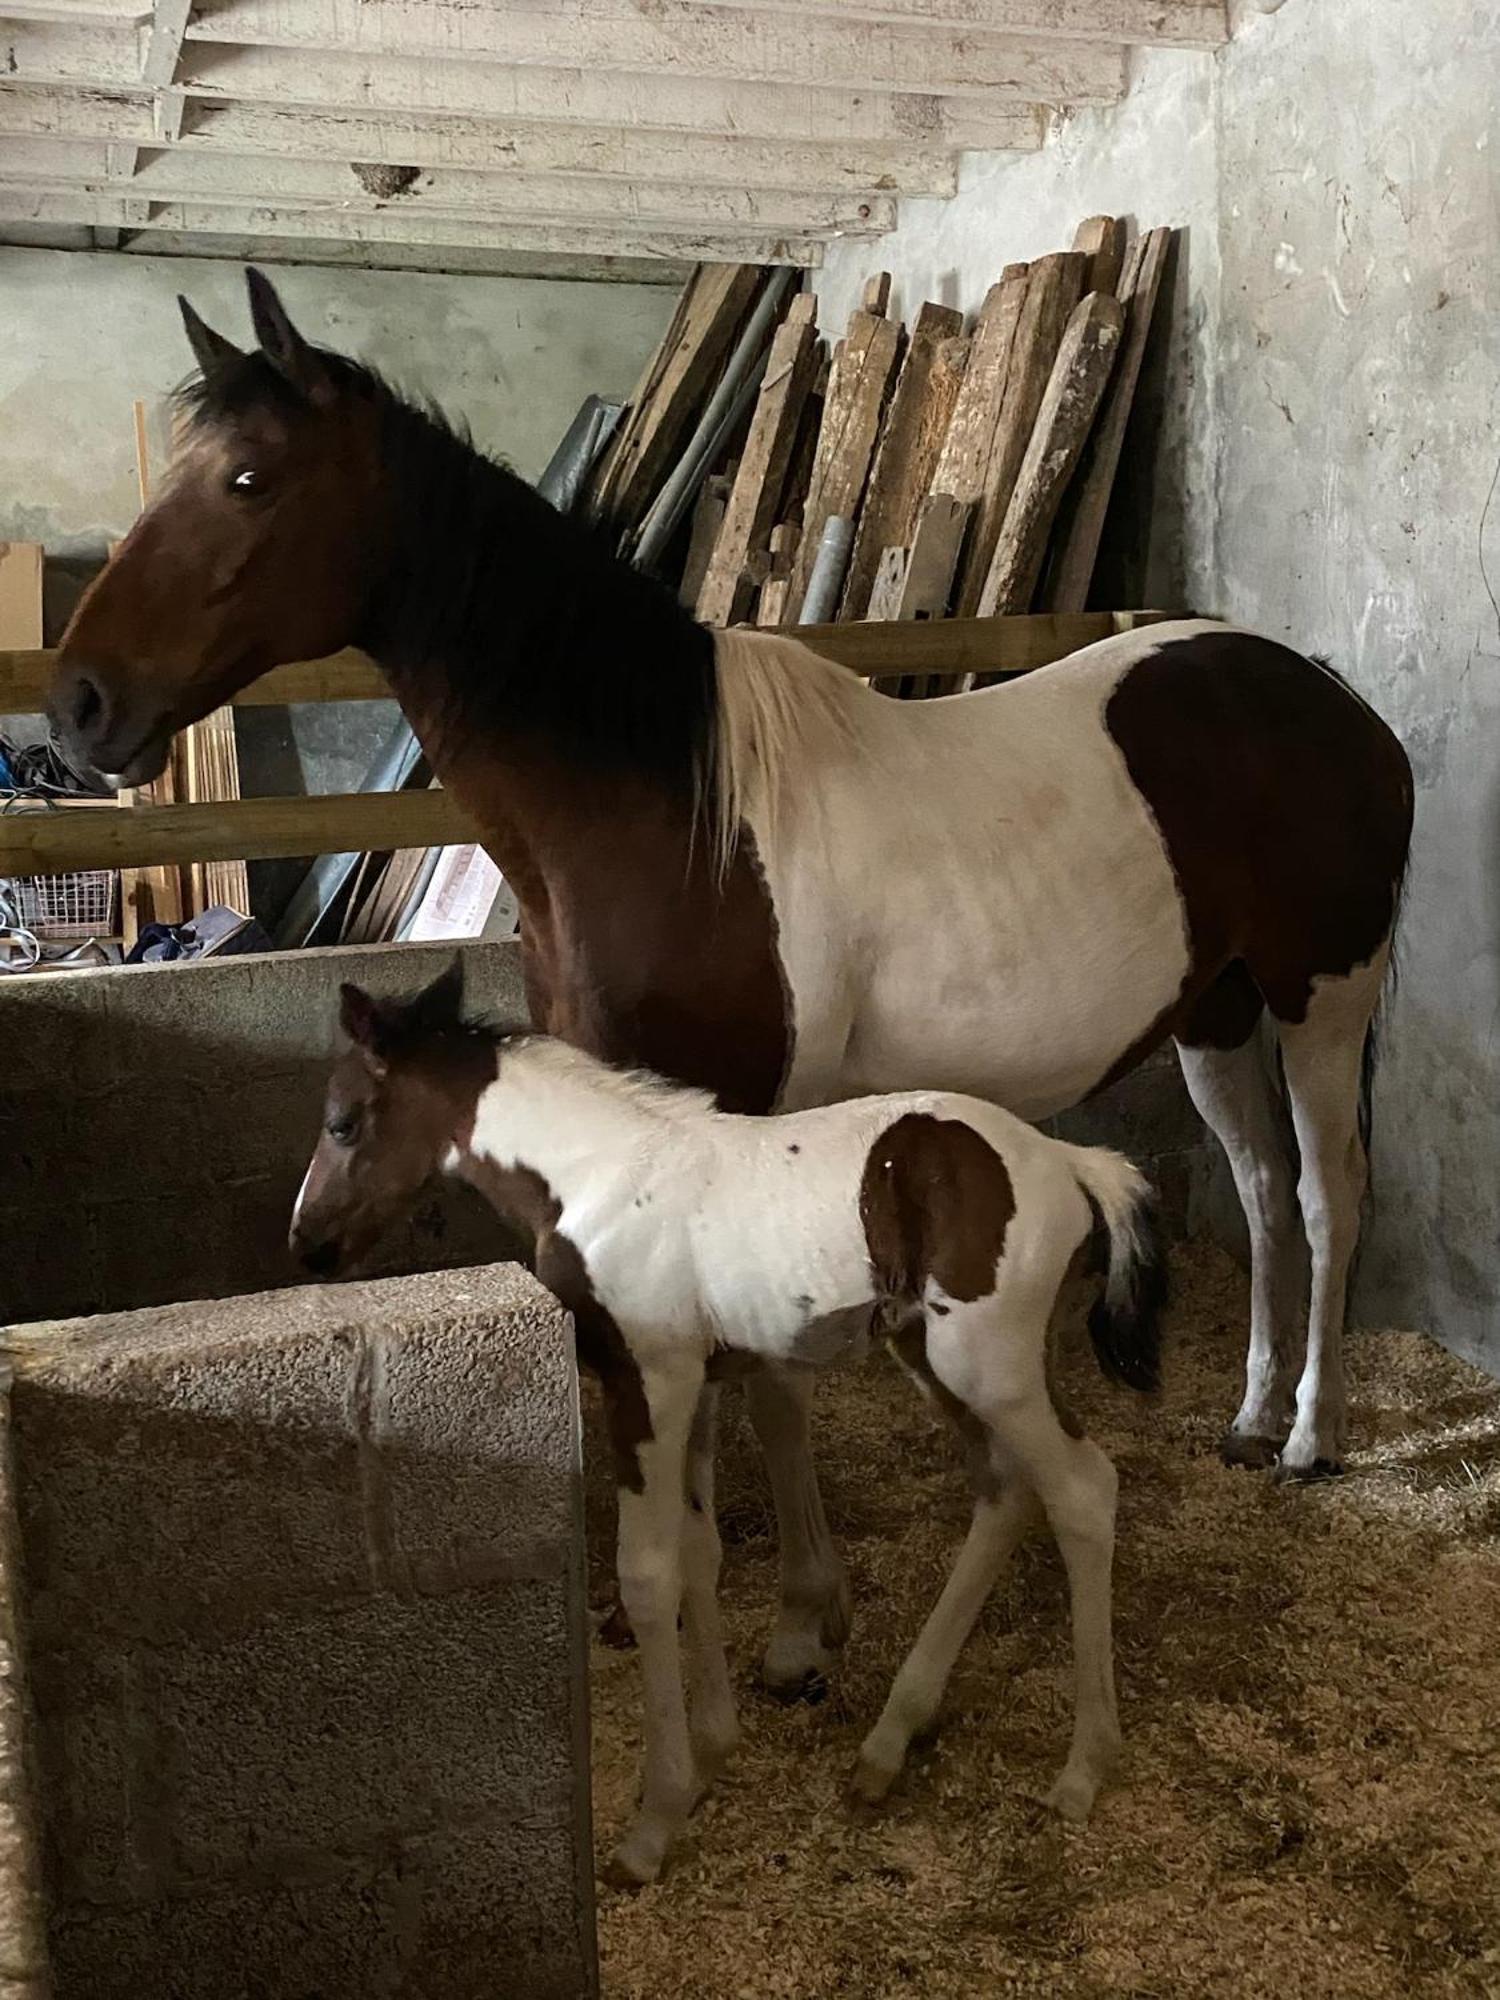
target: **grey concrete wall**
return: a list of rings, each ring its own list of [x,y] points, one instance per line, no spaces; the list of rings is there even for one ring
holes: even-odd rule
[[[1399,730],[1417,767],[1417,829],[1401,940],[1402,982],[1389,1016],[1376,1102],[1375,1205],[1356,1305],[1363,1319],[1428,1328],[1465,1356],[1499,1370],[1500,1151],[1495,1122],[1500,1095],[1500,907],[1495,862],[1500,817],[1500,507],[1493,503],[1500,443],[1500,9],[1468,0],[1291,0],[1271,17],[1251,14],[1216,66],[1223,278],[1216,383],[1218,589],[1202,604],[1332,660]]]
[[[48,1943],[56,2000],[363,2000],[488,2000],[501,1991],[536,2000],[576,2000],[595,1992],[578,1405],[568,1320],[552,1298],[511,1266],[32,1326],[0,1336],[10,1360],[19,1574],[6,1579],[22,1605]]]
[[[175,301],[180,291],[225,335],[244,344],[249,336],[243,267],[235,263],[0,247],[0,539],[40,540],[53,553],[102,557],[108,539],[122,535],[138,512],[133,400],[159,401],[193,366]],[[284,265],[270,270],[294,319],[309,337],[354,354],[468,422],[479,447],[504,457],[526,478],[538,476],[585,394],[627,394],[675,302],[674,288]]]
[[[1110,608],[1138,605],[1196,609],[1210,590],[1213,524],[1209,404],[1219,286],[1212,60],[1201,53],[1154,51],[1133,58],[1130,96],[1119,106],[1058,119],[1046,147],[1030,156],[966,155],[956,200],[905,200],[896,231],[884,238],[833,245],[815,282],[821,323],[828,334],[840,333],[870,271],[884,267],[893,273],[892,312],[909,317],[928,298],[972,312],[1006,263],[1069,247],[1076,225],[1090,213],[1126,214],[1144,227],[1175,224],[1181,235],[1166,281],[1150,361],[1142,381],[1096,581],[1095,601]]]
[[[8,1053],[0,1088],[0,1242],[0,1322],[55,1318],[265,1290],[296,1281],[285,1241],[291,1208],[319,1129],[323,1088],[337,1040],[337,983],[347,978],[380,992],[413,992],[450,962],[451,947],[403,946],[361,951],[317,952],[11,980],[0,986],[0,1043]],[[385,1247],[377,1269],[401,1272],[484,1262],[515,1253],[516,1245],[485,1204],[465,1188],[438,1191]],[[475,1007],[519,1023],[527,1018],[514,944],[465,946],[467,989]]]

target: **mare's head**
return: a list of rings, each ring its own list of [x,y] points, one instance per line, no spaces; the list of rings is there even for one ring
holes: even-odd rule
[[[352,984],[341,988],[341,1022],[351,1045],[333,1069],[325,1101],[324,1125],[294,1210],[290,1234],[291,1251],[313,1276],[331,1277],[367,1256],[393,1224],[409,1210],[427,1182],[442,1169],[454,1146],[468,1142],[478,1097],[497,1072],[495,1035],[463,1023],[463,963],[459,959],[412,1001],[380,1001]]]
[[[172,736],[276,664],[328,654],[354,642],[380,543],[381,402],[371,377],[343,358],[312,346],[294,329],[269,281],[253,269],[247,275],[256,348],[244,352],[206,326],[185,300],[179,304],[201,375],[182,395],[187,420],[184,441],[163,484],[79,606],[63,638],[49,704],[51,720],[72,760],[131,783],[147,782],[163,770]]]

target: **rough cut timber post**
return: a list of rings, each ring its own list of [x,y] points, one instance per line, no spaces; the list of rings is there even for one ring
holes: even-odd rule
[[[792,571],[801,531],[800,521],[790,521],[779,525],[772,531],[770,539],[770,569],[762,587],[757,610],[756,622],[759,627],[773,628],[786,623],[786,607]]]
[[[1029,610],[1046,549],[1047,538],[1068,481],[1081,456],[1118,355],[1124,327],[1123,308],[1111,294],[1092,293],[1078,305],[1064,334],[994,553],[978,610],[980,616],[1009,615]]]
[[[1121,300],[1126,312],[1126,332],[1108,394],[1073,485],[1065,497],[1054,542],[1055,553],[1045,591],[1048,609],[1082,612],[1086,607],[1096,563],[1171,240],[1170,229],[1154,229],[1136,243],[1121,286]]]
[[[690,610],[694,607],[721,531],[730,491],[729,476],[715,473],[706,478],[694,507],[688,549],[678,593],[679,601]]]
[[[974,510],[984,493],[1017,325],[1026,295],[1028,265],[1020,263],[1006,266],[999,281],[991,287],[977,315],[970,340],[968,361],[931,482],[932,493],[923,510],[945,495]]]
[[[827,523],[835,518],[854,523],[859,513],[887,399],[901,353],[902,331],[892,320],[860,310],[852,314],[846,335],[834,353],[810,488],[803,516],[803,530],[788,598],[788,616],[799,619]]]
[[[874,461],[867,496],[860,515],[839,615],[853,620],[864,615],[882,550],[892,546],[907,547],[914,536],[919,508],[928,491],[962,381],[969,345],[961,336],[962,315],[952,309],[927,302],[918,312]]]
[[[1011,350],[1005,390],[981,495],[970,528],[959,585],[957,607],[961,615],[974,616],[987,577],[996,542],[1031,435],[1062,336],[1080,296],[1086,261],[1080,253],[1067,252],[1047,254],[1029,267],[1026,294]]]
[[[806,292],[793,300],[773,339],[750,428],[716,542],[697,599],[697,616],[705,623],[726,626],[745,616],[751,587],[746,568],[749,557],[768,548],[771,530],[781,510],[788,471],[796,446],[803,407],[816,374],[818,349],[814,297]]]
[[[1126,226],[1123,218],[1101,215],[1088,218],[1078,226],[1072,248],[1089,260],[1083,284],[1084,293],[1099,291],[1118,295],[1126,247]]]

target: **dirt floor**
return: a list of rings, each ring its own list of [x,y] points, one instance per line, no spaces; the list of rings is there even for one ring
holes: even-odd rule
[[[819,1396],[821,1479],[856,1590],[856,1627],[833,1691],[820,1707],[778,1707],[757,1689],[754,1667],[773,1611],[774,1545],[763,1479],[735,1397],[722,1450],[723,1595],[746,1741],[663,1884],[633,1897],[602,1890],[599,1933],[608,2000],[819,2000],[835,1995],[1261,1996],[1366,2000],[1409,1994],[1500,1996],[1500,1387],[1413,1334],[1362,1335],[1351,1344],[1354,1453],[1345,1479],[1304,1489],[1221,1467],[1215,1441],[1236,1400],[1247,1303],[1241,1274],[1219,1252],[1194,1250],[1180,1261],[1163,1396],[1150,1402],[1104,1386],[1081,1351],[1069,1354],[1063,1381],[1121,1471],[1116,1642],[1127,1765],[1085,1829],[1063,1826],[1033,1803],[1064,1758],[1070,1717],[1062,1567],[1051,1545],[1032,1544],[995,1595],[955,1674],[938,1735],[872,1825],[854,1824],[841,1801],[844,1778],[967,1525],[967,1493],[948,1439],[885,1357],[828,1378]],[[602,1855],[630,1808],[639,1753],[636,1662],[594,1645],[595,1828]]]

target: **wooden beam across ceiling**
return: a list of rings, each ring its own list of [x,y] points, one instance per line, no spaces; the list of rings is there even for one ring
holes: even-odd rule
[[[885,232],[895,225],[895,204],[888,195],[802,193],[680,183],[595,182],[567,176],[533,176],[444,169],[419,173],[407,188],[393,194],[346,162],[273,159],[168,150],[126,151],[130,158],[116,162],[109,144],[0,136],[0,184],[52,193],[133,194],[151,202],[281,208],[403,218],[444,215],[494,222],[583,222],[591,226],[684,225],[805,235]]]
[[[170,233],[212,233],[268,239],[314,237],[367,244],[397,243],[552,254],[815,266],[822,260],[823,241],[806,235],[761,235],[666,224],[593,227],[583,224],[493,221],[408,213],[347,213],[331,209],[312,212],[276,207],[152,202],[145,227]],[[0,232],[6,224],[73,224],[96,227],[125,226],[130,205],[117,195],[65,190],[46,192],[0,184]]]
[[[813,193],[852,191],[948,196],[956,190],[956,162],[951,152],[921,145],[768,141],[727,134],[639,131],[629,127],[575,126],[392,113],[384,116],[290,110],[255,104],[193,102],[174,144],[180,152],[422,165],[427,168],[479,169],[491,174],[557,174],[638,182],[681,180],[737,189],[776,188]],[[159,143],[149,98],[124,94],[6,87],[0,81],[0,136],[121,142],[144,148]]]
[[[693,0],[659,0],[646,14],[631,0],[558,0],[547,8],[472,6],[465,0],[218,0],[201,8],[188,27],[189,40],[286,48],[552,66],[565,54],[569,66],[586,70],[912,93],[969,94],[1055,103],[1108,102],[1123,94],[1123,46],[1116,43],[962,32],[919,24],[895,25],[693,4]]]

